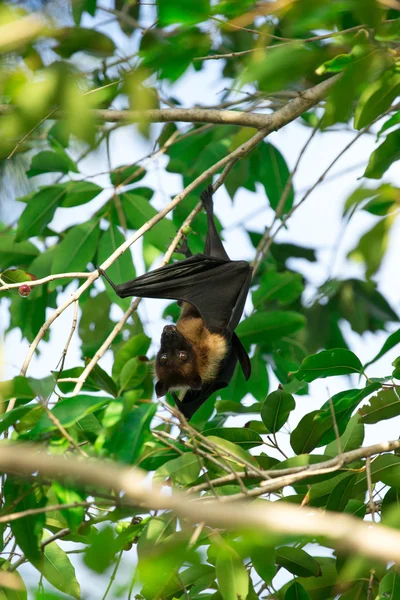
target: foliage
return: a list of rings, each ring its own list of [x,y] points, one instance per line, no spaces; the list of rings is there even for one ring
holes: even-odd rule
[[[370,367],[400,343],[399,317],[379,288],[379,274],[398,213],[400,190],[387,179],[390,167],[400,159],[399,61],[400,15],[391,2],[312,0],[285,2],[157,0],[154,4],[117,0],[109,10],[95,0],[80,0],[70,5],[48,2],[0,4],[0,157],[4,164],[24,165],[27,194],[4,202],[0,232],[1,285],[2,307],[9,317],[7,332],[15,332],[37,352],[55,343],[53,327],[40,328],[81,284],[72,329],[63,331],[61,360],[41,377],[23,367],[19,375],[1,383],[0,432],[19,443],[36,442],[44,453],[81,455],[141,467],[162,484],[221,499],[258,495],[260,503],[286,501],[365,518],[378,485],[384,498],[373,506],[385,525],[399,529],[400,457],[380,449],[371,463],[364,454],[326,474],[313,473],[311,467],[362,446],[367,427],[400,415],[400,357],[393,362],[394,369],[371,379]],[[200,186],[175,205],[172,216],[158,218],[160,206],[152,162],[164,154],[164,168],[186,187],[210,168],[205,184],[223,169],[214,165],[250,141],[255,131],[247,124],[172,121],[165,107],[181,109],[176,90],[190,78],[201,81],[210,61],[218,61],[217,87],[225,88],[216,110],[268,115],[285,107],[280,128],[296,117],[298,127],[325,137],[345,128],[353,137],[374,134],[378,143],[364,166],[363,180],[343,202],[343,230],[361,215],[370,217],[370,226],[347,256],[361,265],[360,278],[328,278],[316,289],[301,265],[319,262],[310,225],[310,248],[282,241],[276,236],[307,197],[295,187],[294,171],[272,137],[231,163],[224,186],[232,201],[239,201],[242,189],[263,197],[271,219],[263,232],[244,229],[256,255],[250,309],[236,331],[251,355],[252,377],[247,384],[238,371],[229,386],[207,402],[193,418],[190,429],[169,417],[167,406],[157,406],[153,394],[153,351],[146,322],[106,284],[86,280],[95,267],[114,256],[107,274],[118,283],[135,277],[137,270],[155,268],[197,201]],[[399,598],[400,576],[396,568],[346,553],[344,546],[296,534],[261,539],[257,532],[231,532],[180,522],[172,512],[128,506],[114,490],[95,489],[37,475],[25,480],[11,473],[2,477],[0,598],[81,598],[82,567],[103,575],[109,598],[249,600],[260,597],[283,600]],[[150,158],[122,164],[88,176],[85,159],[110,154],[117,130],[129,128],[135,142],[149,146]],[[345,376],[342,390],[295,422],[291,413],[302,404],[313,381]],[[356,335],[388,333],[380,351],[364,365],[350,347],[349,327]],[[292,114],[290,100],[335,76],[334,84],[299,116]],[[193,252],[202,251],[207,219],[201,214],[185,229]],[[310,474],[267,493],[258,484],[275,479],[277,470],[291,474],[310,468]],[[142,265],[123,244],[140,230],[143,235]],[[66,363],[71,335],[79,338],[81,357],[75,364]],[[117,569],[125,559],[136,565],[128,581]],[[97,362],[108,349],[113,365],[110,373]],[[27,562],[35,574],[24,583],[18,569]],[[164,316],[176,319],[177,305],[167,306]]]

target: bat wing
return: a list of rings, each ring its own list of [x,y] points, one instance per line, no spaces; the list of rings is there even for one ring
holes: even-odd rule
[[[202,317],[207,328],[212,332],[232,333],[240,319],[251,280],[251,269],[247,261],[232,261],[201,254],[197,254],[189,258],[154,270],[126,283],[114,286],[115,290],[119,296],[123,298],[131,296],[169,299],[187,301],[196,307]]]

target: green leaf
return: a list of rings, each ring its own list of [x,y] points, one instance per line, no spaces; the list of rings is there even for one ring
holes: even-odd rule
[[[52,49],[64,58],[68,58],[77,52],[84,52],[99,57],[103,57],[112,56],[116,48],[112,39],[98,30],[80,27],[65,27],[57,30],[53,37],[59,41],[58,45]]]
[[[66,428],[70,427],[85,416],[95,411],[109,402],[113,398],[105,397],[80,395],[78,396],[59,400],[51,411],[52,413],[60,422]],[[32,431],[33,436],[58,429],[55,425],[46,414],[44,414]]]
[[[266,362],[259,348],[257,348],[251,360],[251,377],[247,383],[248,390],[258,402],[264,401],[269,389],[269,377]]]
[[[382,144],[371,154],[368,165],[363,176],[372,179],[380,179],[390,166],[395,162],[400,159],[400,130],[396,130],[388,135]]]
[[[171,2],[168,0],[159,0],[158,7],[159,23],[160,27],[165,27],[169,25],[183,24],[186,25],[192,25],[208,19],[210,12],[210,0],[199,0],[194,3],[183,0],[178,0]]]
[[[260,53],[256,60],[250,62],[245,70],[242,69],[240,73],[240,81],[235,86],[241,85],[252,82],[258,82],[259,89],[268,93],[287,88],[288,85],[292,85],[305,75],[305,73],[310,73],[320,64],[322,59],[321,52],[307,49],[300,43],[287,46],[277,47],[263,55],[260,48]]]
[[[261,409],[261,417],[265,425],[269,432],[274,434],[281,429],[286,422],[290,413],[295,407],[295,401],[292,395],[287,393],[283,389],[278,389],[268,395]]]
[[[53,151],[45,150],[33,156],[30,169],[27,172],[27,176],[30,177],[46,173],[60,172],[66,174],[71,171],[77,173],[79,172],[76,163],[68,156],[66,152],[62,151],[57,152]]]
[[[258,575],[262,578],[265,583],[270,584],[275,576],[276,574],[276,569],[275,565],[276,561],[275,551],[270,548],[265,548],[254,546],[250,551],[250,557],[254,568]]]
[[[158,406],[154,403],[152,404],[142,404],[127,412],[114,428],[110,439],[106,441],[105,447],[121,461],[130,464],[134,464],[142,451],[144,442],[149,433],[150,424]]]
[[[252,295],[253,303],[256,308],[265,303],[277,300],[283,305],[292,303],[295,300],[302,294],[304,287],[302,280],[302,276],[298,273],[294,273],[287,271],[279,273],[273,270],[269,270],[261,276],[260,286]]]
[[[334,58],[324,62],[316,71],[318,75],[322,75],[329,72],[333,73],[337,73],[342,71],[348,67],[354,60],[354,55],[347,53],[343,53],[335,56]]]
[[[304,416],[300,421],[297,426],[292,432],[290,438],[290,444],[295,453],[299,455],[305,453],[307,453],[314,449],[319,443],[326,432],[332,430],[332,424],[328,421],[321,422],[315,419],[315,418],[319,411],[312,411]]]
[[[378,138],[386,131],[392,127],[397,126],[400,122],[400,111],[399,111],[395,113],[387,120],[385,122],[379,131],[377,135]]]
[[[137,230],[158,213],[150,204],[147,198],[138,194],[135,189],[133,190],[119,194],[128,225],[132,229]],[[166,246],[175,235],[176,230],[172,222],[168,219],[164,219],[158,223],[149,231],[145,233],[146,240],[160,250],[165,251]]]
[[[64,208],[75,207],[87,203],[100,194],[104,189],[92,182],[86,181],[70,181],[65,184],[66,196],[60,205]]]
[[[97,573],[102,574],[114,561],[115,555],[118,549],[117,542],[115,538],[113,529],[109,526],[107,526],[99,531],[98,531],[92,536],[90,545],[86,547],[84,561],[87,566]]]
[[[127,221],[128,226],[132,229],[137,230],[149,220],[157,214],[157,211],[152,207],[147,198],[136,193],[133,189],[132,191],[123,192],[119,196]]]
[[[237,600],[240,598],[246,599],[249,588],[249,576],[243,563],[240,557],[231,547],[224,545],[218,552],[216,563],[216,572],[219,590],[223,600]]]
[[[97,390],[101,390],[115,397],[118,395],[117,387],[112,379],[107,372],[102,369],[97,363],[92,370],[90,374],[86,380],[86,382]],[[62,375],[65,376],[65,374]]]
[[[178,457],[169,461],[157,469],[154,475],[154,481],[164,481],[169,478],[176,484],[184,486],[190,485],[194,481],[196,480],[199,475],[201,467],[198,456],[190,452],[188,452]]]
[[[400,596],[400,576],[396,570],[392,569],[381,579],[379,586],[379,598],[390,600],[397,600]]]
[[[360,129],[370,124],[390,107],[395,99],[399,95],[400,89],[400,75],[393,71],[385,71],[381,77],[367,86],[361,96],[355,111],[354,122],[354,128]]]
[[[146,355],[152,340],[144,334],[141,333],[134,336],[121,346],[115,356],[112,368],[112,375],[114,380],[118,380],[121,371],[125,364],[132,358],[142,355]]]
[[[385,389],[369,399],[369,405],[363,405],[359,411],[360,422],[367,424],[372,424],[380,422],[380,421],[390,419],[400,415],[400,405],[399,392],[400,388]]]
[[[71,487],[67,487],[57,482],[53,481],[52,486],[58,500],[62,504],[66,504],[79,503],[85,500],[84,496]],[[66,520],[71,531],[76,531],[83,521],[85,513],[85,507],[78,506],[72,508],[64,509],[60,507],[61,514],[63,515]]]
[[[75,570],[67,554],[55,542],[46,545],[43,552],[43,563],[39,565],[35,565],[47,580],[56,588],[69,596],[78,600],[81,598],[80,587],[75,574]],[[44,534],[44,540],[51,535]]]
[[[380,221],[370,230],[361,237],[356,247],[348,253],[348,258],[352,259],[358,262],[363,262],[366,266],[366,275],[368,279],[377,272],[385,255],[388,245],[390,231],[394,221],[392,216],[388,216]]]
[[[15,243],[16,236],[13,234],[9,234],[1,232],[0,239],[0,269],[6,269],[11,266],[22,266],[29,265],[35,257],[39,256],[39,250],[35,245],[28,241],[24,241],[20,243]]]
[[[65,189],[60,186],[54,185],[43,188],[32,197],[23,212],[19,219],[17,229],[15,240],[20,241],[41,234],[44,229],[53,218],[56,210],[60,204],[65,195]]]
[[[328,500],[326,504],[326,510],[330,511],[343,512],[348,502],[351,498],[353,489],[356,479],[356,475],[353,474],[340,480],[330,494]]]
[[[28,378],[21,376],[15,376],[12,380],[8,380],[0,382],[0,398],[4,400],[16,397],[16,398],[29,400],[33,399],[36,395],[29,382]]]
[[[121,166],[115,169],[110,172],[110,178],[111,182],[115,187],[120,186],[132,185],[142,179],[146,174],[146,170],[142,168],[135,164],[131,165],[127,165]]]
[[[148,372],[146,363],[140,361],[136,358],[131,358],[126,362],[121,371],[119,378],[119,382],[120,384],[118,392],[120,396],[123,391],[137,388],[144,380]]]
[[[400,487],[400,457],[392,454],[383,454],[378,456],[375,460],[371,461],[371,480],[373,484],[379,481],[391,487]],[[358,476],[354,489],[353,497],[367,491],[368,488],[367,483],[367,474],[364,472]]]
[[[32,277],[24,271],[20,269],[10,269],[1,273],[1,278],[3,282],[8,284],[28,282],[28,281],[32,281]]]
[[[293,373],[298,380],[311,382],[319,378],[324,378],[332,376],[353,374],[354,373],[362,373],[363,369],[360,361],[356,355],[349,350],[338,348],[339,349],[326,350],[310,356],[304,359],[299,370]]]
[[[95,254],[100,233],[99,221],[94,219],[72,228],[69,231],[61,243],[57,246],[52,266],[52,273],[58,273],[80,271],[86,270],[88,263],[91,262]],[[54,282],[55,287],[58,282]]]
[[[212,428],[204,432],[204,436],[215,436],[219,438],[227,440],[247,450],[263,444],[263,441],[259,434],[249,428],[229,427],[225,427],[223,428]]]
[[[258,148],[258,152],[251,155],[252,172],[256,181],[260,181],[263,185],[269,201],[272,208],[276,211],[290,176],[290,172],[283,156],[278,149],[269,143],[262,143]],[[287,213],[293,205],[294,197],[293,185],[290,185],[284,204],[280,211],[280,215]]]
[[[364,423],[359,423],[357,413],[350,420],[344,432],[340,437],[340,447],[342,452],[347,452],[361,447],[364,439],[365,431]],[[337,439],[328,444],[325,450],[325,454],[332,456],[336,456],[338,453],[338,448]]]
[[[376,355],[368,362],[364,365],[364,369],[365,369],[372,364],[378,360],[394,347],[400,343],[400,328],[392,334],[391,333],[384,343],[382,347]]]
[[[236,331],[238,335],[244,344],[272,342],[277,340],[285,336],[293,334],[304,327],[306,322],[305,317],[299,313],[286,311],[273,311],[269,312],[257,312],[246,319],[239,324]]]
[[[36,565],[40,562],[42,557],[40,546],[45,519],[45,513],[29,515],[23,518],[15,520],[10,522],[11,530],[19,546],[29,561]],[[41,487],[35,490],[30,483],[20,483],[8,474],[4,488],[5,498],[6,498],[5,507],[8,513],[12,507],[12,512],[20,512],[44,507],[46,503],[46,499],[42,492]]]
[[[222,453],[229,462],[233,462],[238,465],[242,467],[246,463],[257,464],[256,459],[248,452],[244,449],[238,445],[227,440],[214,436],[208,436],[208,440],[217,446],[221,448]],[[224,451],[229,451],[229,456],[224,453]]]
[[[286,569],[293,574],[302,577],[306,577],[319,576],[321,573],[321,569],[317,561],[305,551],[299,548],[282,546],[277,549],[276,556],[276,563]]]
[[[290,586],[287,590],[285,594],[284,600],[311,600],[311,598],[305,589],[300,583],[295,581]]]
[[[332,415],[330,401],[332,402],[334,409],[336,418],[340,417],[341,413],[348,411],[353,411],[359,403],[381,387],[380,383],[375,382],[365,386],[363,389],[352,389],[337,393],[327,403],[326,401],[321,408],[317,418],[319,421],[332,420]]]

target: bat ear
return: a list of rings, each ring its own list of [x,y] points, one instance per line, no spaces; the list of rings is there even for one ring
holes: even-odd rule
[[[202,382],[203,384],[201,377],[197,375],[197,376],[190,380],[189,384],[191,389],[198,390],[200,390],[202,387]]]
[[[158,398],[166,395],[168,391],[168,383],[167,385],[166,381],[160,380],[156,382],[155,388],[156,394]]]

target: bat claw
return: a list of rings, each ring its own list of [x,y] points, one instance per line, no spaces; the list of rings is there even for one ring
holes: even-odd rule
[[[213,186],[210,184],[201,194],[201,196],[200,196],[204,209],[208,212],[213,210]]]
[[[175,250],[178,253],[182,254],[187,258],[191,257],[192,253],[188,245],[187,238],[184,236],[177,246]]]

